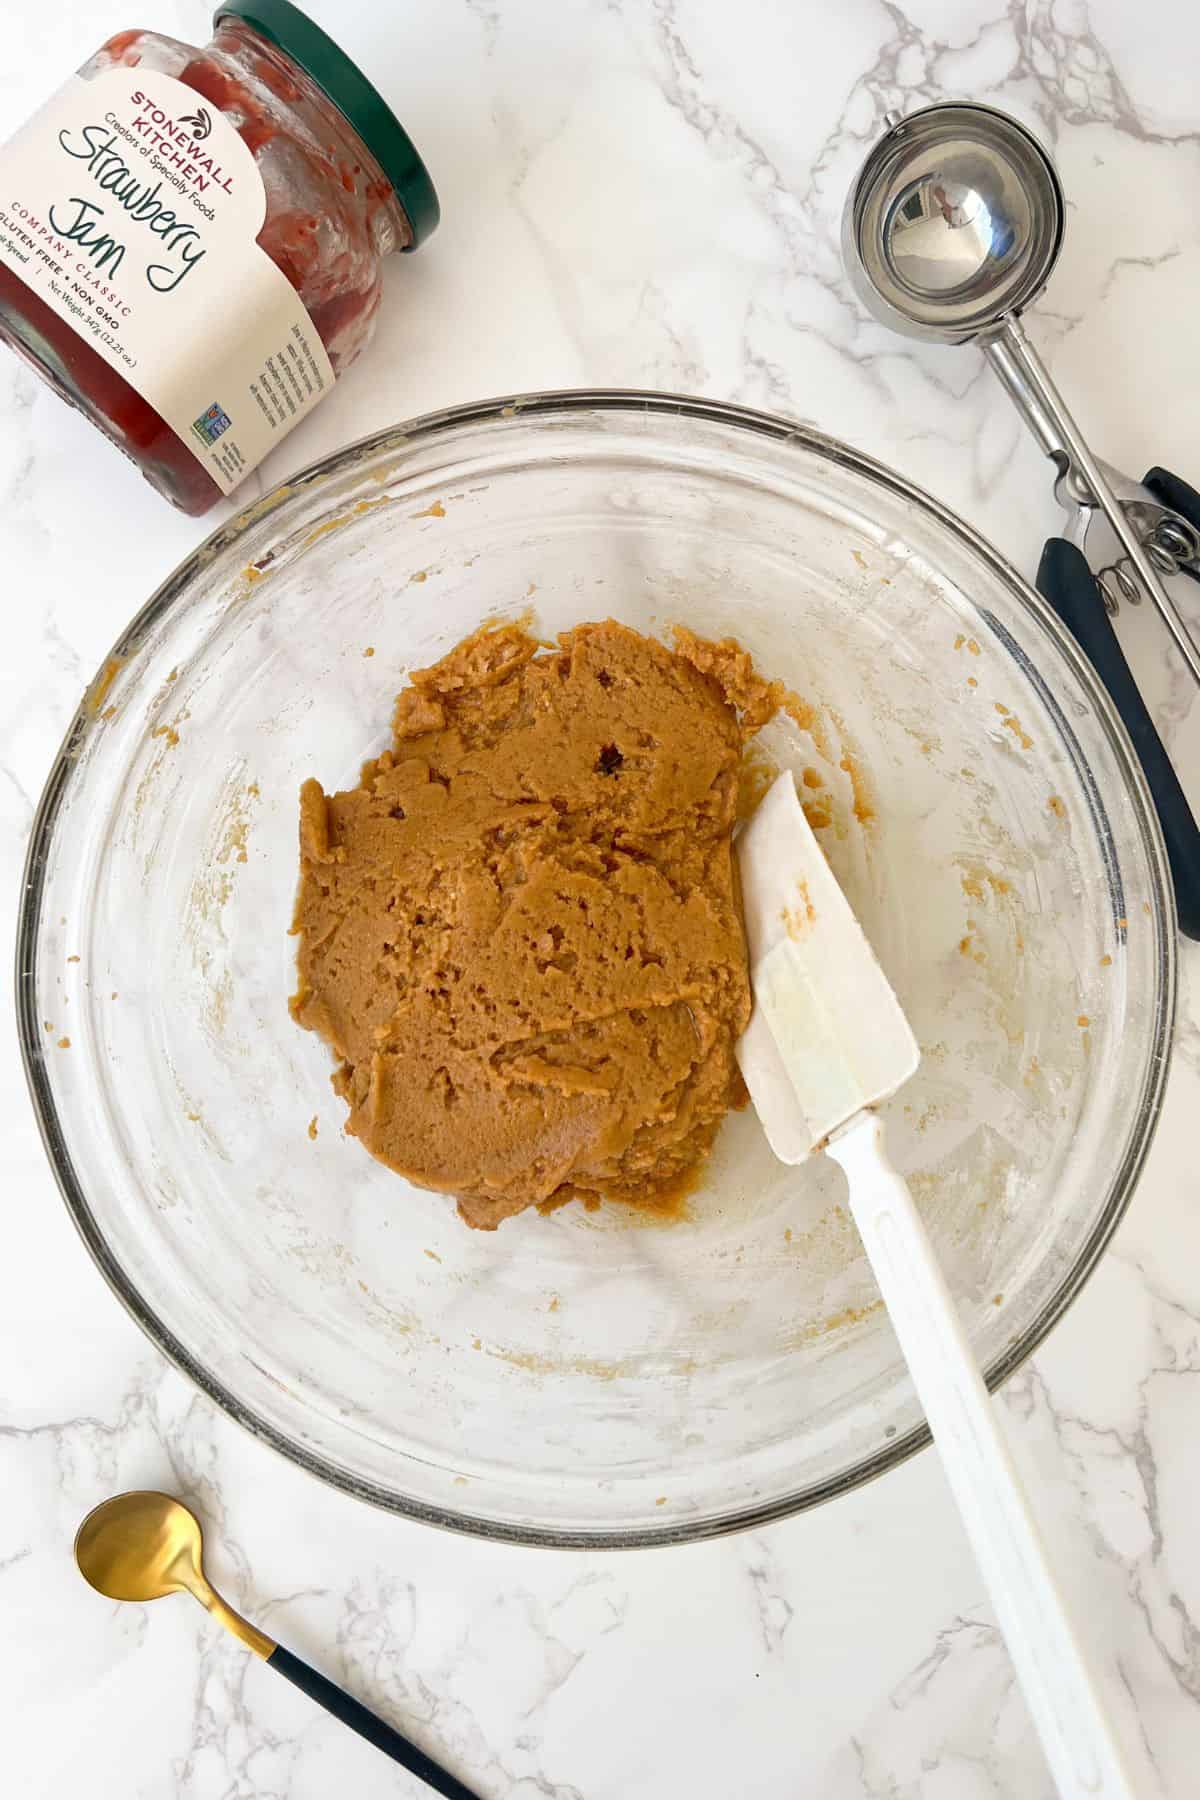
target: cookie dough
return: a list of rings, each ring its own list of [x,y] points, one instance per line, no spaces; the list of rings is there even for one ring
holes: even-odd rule
[[[478,631],[433,667],[415,672],[395,703],[393,747],[365,766],[357,788],[330,795],[309,779],[300,795],[300,883],[292,929],[299,937],[293,1017],[327,1041],[339,1062],[333,1085],[349,1106],[348,1130],[378,1159],[419,1185],[455,1195],[465,1222],[488,1230],[525,1207],[601,1197],[650,1206],[685,1183],[709,1150],[727,1108],[745,1102],[733,1048],[750,1015],[750,990],[731,850],[742,743],[783,701],[734,642],[712,645],[679,630],[674,650],[611,621],[577,627],[548,649],[516,624]]]

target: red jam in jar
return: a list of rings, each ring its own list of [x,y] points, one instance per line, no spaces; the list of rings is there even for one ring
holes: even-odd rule
[[[234,488],[329,389],[370,341],[380,298],[382,257],[414,248],[435,228],[440,211],[432,182],[406,132],[354,64],[290,0],[230,0],[215,13],[213,40],[202,50],[143,29],[118,33],[0,152],[0,334],[135,462],[156,489],[186,513],[201,514]]]

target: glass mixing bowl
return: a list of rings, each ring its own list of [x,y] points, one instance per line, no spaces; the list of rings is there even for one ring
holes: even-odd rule
[[[840,1174],[821,1157],[795,1171],[774,1162],[751,1112],[728,1120],[686,1221],[654,1224],[622,1207],[525,1215],[489,1235],[468,1232],[445,1197],[413,1190],[342,1135],[325,1046],[290,1022],[298,786],[310,774],[343,785],[387,742],[391,702],[408,669],[430,662],[483,619],[531,611],[544,635],[609,614],[648,632],[730,633],[814,706],[813,732],[772,725],[760,755],[820,778],[824,844],[905,1004],[924,1050],[921,1071],[889,1108],[896,1157],[913,1184],[988,1380],[995,1385],[1038,1343],[1079,1290],[1127,1205],[1159,1111],[1174,1002],[1174,920],[1160,838],[1124,734],[1089,667],[1042,603],[977,535],[900,478],[835,442],[775,418],[697,401],[623,393],[551,395],[456,409],[370,439],[321,462],[213,534],[166,582],[120,638],[74,722],[36,816],[19,948],[21,1026],[33,1095],[66,1202],[103,1273],[154,1341],[225,1411],[311,1471],[356,1495],[422,1519],[531,1543],[626,1545],[693,1538],[806,1508],[890,1467],[926,1441],[922,1418],[844,1206]]]

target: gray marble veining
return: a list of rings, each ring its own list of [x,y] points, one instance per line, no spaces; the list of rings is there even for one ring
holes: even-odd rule
[[[317,1800],[339,1790],[370,1800],[419,1789],[219,1634],[188,1604],[111,1607],[82,1586],[68,1559],[75,1524],[95,1499],[126,1485],[171,1486],[202,1507],[216,1576],[237,1605],[438,1751],[495,1800],[794,1800],[1050,1800],[1049,1779],[935,1460],[929,1454],[833,1507],[753,1536],[680,1551],[598,1556],[525,1553],[425,1532],[322,1490],[225,1421],[151,1350],[93,1271],[56,1198],[8,1040],[2,1149],[9,1235],[0,1268],[0,1672],[9,1701],[5,1785],[30,1800]],[[430,407],[494,392],[590,383],[694,389],[806,417],[901,467],[981,527],[1028,574],[1058,517],[1048,471],[977,355],[900,341],[861,315],[841,278],[837,231],[844,191],[885,110],[956,93],[1009,107],[1051,142],[1071,201],[1064,259],[1030,327],[1098,452],[1135,474],[1157,461],[1200,483],[1200,337],[1193,327],[1200,270],[1200,15],[1184,0],[1163,0],[1152,33],[1127,0],[852,0],[832,9],[761,0],[419,0],[399,11],[313,0],[310,7],[390,88],[439,179],[447,222],[427,252],[393,269],[369,374],[347,379],[260,472],[264,485],[340,442]],[[1200,1102],[1200,960],[1189,947],[1168,1107],[1134,1206],[1112,1250],[1065,1322],[1003,1394],[1003,1413],[1146,1797],[1192,1800],[1200,1767],[1200,1213],[1194,1122]],[[0,359],[0,481],[9,603],[0,690],[0,850],[6,927],[11,930],[24,836],[57,739],[114,633],[206,526],[173,515],[8,355]],[[0,87],[0,131],[18,121],[125,16],[103,0],[80,0],[62,16],[13,0]],[[1147,608],[1122,619],[1122,634],[1182,763],[1200,768],[1200,710]],[[199,0],[161,0],[147,21],[202,43],[210,9]]]

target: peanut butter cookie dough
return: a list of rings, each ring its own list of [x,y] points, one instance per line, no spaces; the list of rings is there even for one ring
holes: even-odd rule
[[[731,847],[742,744],[786,699],[731,641],[716,646],[678,630],[674,651],[610,620],[566,632],[548,652],[519,625],[480,630],[431,668],[415,672],[395,704],[393,747],[365,766],[357,788],[328,796],[313,779],[300,792],[300,882],[293,927],[299,938],[293,1017],[327,1041],[339,1062],[333,1085],[349,1106],[348,1130],[377,1158],[415,1183],[455,1195],[465,1222],[487,1230],[530,1205],[603,1197],[645,1205],[680,1187],[710,1148],[726,1109],[745,1100],[733,1053],[751,1006]]]

